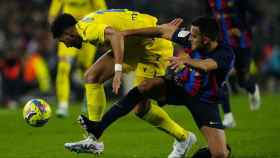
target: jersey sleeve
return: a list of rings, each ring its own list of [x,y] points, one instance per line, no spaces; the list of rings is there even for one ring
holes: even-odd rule
[[[181,45],[185,48],[190,48],[190,42],[188,41],[190,34],[190,32],[184,28],[179,28],[181,29],[176,30],[171,39],[172,41]]]
[[[76,27],[81,35],[83,39],[83,40],[88,41],[93,44],[96,45],[103,44],[105,41],[105,29],[109,26],[105,24],[96,23],[92,22],[87,22],[87,19],[82,19],[82,22],[79,22]]]
[[[100,44],[104,43],[105,39],[105,35],[104,33],[107,26],[108,28],[108,25],[102,24],[90,24],[85,31],[86,37],[87,40],[92,41],[97,41],[98,44]]]

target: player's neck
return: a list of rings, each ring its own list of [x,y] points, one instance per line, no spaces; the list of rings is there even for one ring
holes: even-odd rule
[[[78,31],[75,26],[74,28],[73,26],[73,32],[75,35],[79,35]]]

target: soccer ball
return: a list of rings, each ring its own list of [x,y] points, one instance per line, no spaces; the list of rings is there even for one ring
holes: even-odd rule
[[[41,99],[30,99],[25,105],[23,109],[23,116],[26,122],[30,125],[36,127],[40,127],[46,124],[50,118],[52,113],[52,111],[48,103],[45,101]]]

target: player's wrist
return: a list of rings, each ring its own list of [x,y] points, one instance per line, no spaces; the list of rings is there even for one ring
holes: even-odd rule
[[[122,70],[122,64],[115,64],[114,68],[115,72],[121,72]]]

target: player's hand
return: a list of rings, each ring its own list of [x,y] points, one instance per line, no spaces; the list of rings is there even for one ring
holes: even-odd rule
[[[229,30],[228,29],[228,33],[230,36],[239,37],[241,36],[241,31],[237,28],[233,28]]]
[[[122,71],[116,71],[114,75],[112,86],[113,88],[113,92],[116,94],[118,94],[119,89],[121,84],[122,76]]]
[[[188,60],[189,56],[190,55],[184,55],[186,56],[173,57],[169,58],[170,66],[171,69],[175,69],[175,71],[181,70],[181,69],[185,67],[186,60]]]
[[[183,21],[183,19],[179,18],[177,18],[168,23],[160,25],[157,27],[161,28],[162,34],[161,36],[166,39],[171,39],[174,33],[182,23]]]

